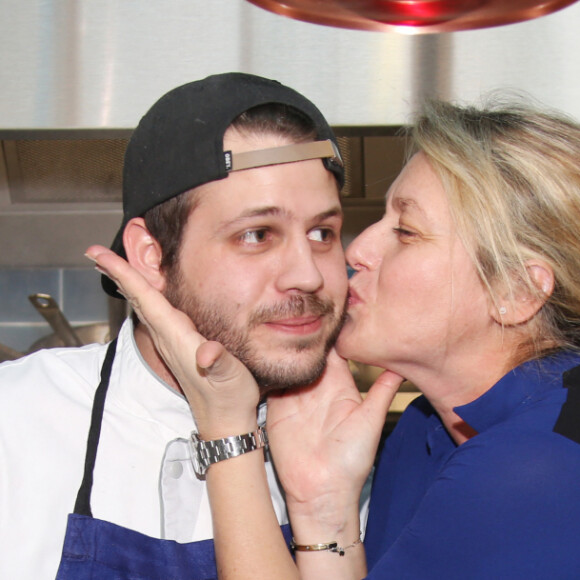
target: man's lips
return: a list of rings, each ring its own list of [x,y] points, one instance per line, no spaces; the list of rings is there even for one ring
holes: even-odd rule
[[[296,334],[303,335],[315,333],[321,328],[323,317],[313,315],[311,316],[292,317],[283,319],[271,320],[264,323],[267,326],[275,330],[291,334]]]

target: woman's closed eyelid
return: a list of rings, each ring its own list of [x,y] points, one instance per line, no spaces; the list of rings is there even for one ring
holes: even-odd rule
[[[417,233],[412,230],[404,226],[397,226],[392,229],[397,233],[407,235],[414,235]]]
[[[408,242],[409,243],[418,240],[419,236],[418,232],[404,226],[397,226],[393,227],[393,231],[400,241],[404,243]]]

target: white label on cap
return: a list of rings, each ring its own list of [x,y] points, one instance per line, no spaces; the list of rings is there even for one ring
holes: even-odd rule
[[[231,151],[226,151],[224,154],[226,169],[228,171],[230,171],[232,168],[232,155]]]

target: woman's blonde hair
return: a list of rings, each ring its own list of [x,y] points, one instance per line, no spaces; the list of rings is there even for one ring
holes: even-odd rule
[[[528,338],[518,354],[519,361],[539,356],[555,348],[572,348],[580,350],[580,125],[564,116],[524,104],[519,100],[516,104],[494,103],[480,109],[436,101],[427,104],[411,130],[413,151],[423,151],[442,181],[458,231],[494,303],[498,303],[497,288],[513,297],[523,284],[526,290],[537,295],[540,291],[529,277],[526,262],[531,259],[542,259],[554,270],[555,290],[529,324]]]

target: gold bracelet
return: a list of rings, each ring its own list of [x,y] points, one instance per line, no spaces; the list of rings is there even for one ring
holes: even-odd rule
[[[337,541],[324,543],[305,545],[296,544],[294,538],[292,540],[290,546],[293,551],[302,551],[306,552],[315,551],[325,551],[327,550],[339,554],[339,556],[344,556],[347,549],[354,547],[362,543],[361,536],[359,535],[358,539],[348,546],[343,547],[339,546]]]

